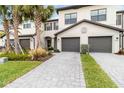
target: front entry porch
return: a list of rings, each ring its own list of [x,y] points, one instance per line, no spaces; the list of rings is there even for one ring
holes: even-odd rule
[[[47,36],[49,37],[45,37],[45,48],[47,49],[51,48],[56,49],[57,47],[57,38],[51,37]]]

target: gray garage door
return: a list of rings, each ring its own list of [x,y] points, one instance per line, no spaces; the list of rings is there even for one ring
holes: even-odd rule
[[[20,39],[20,45],[21,45],[23,49],[30,49],[30,39]]]
[[[80,50],[80,38],[78,37],[73,37],[71,38],[62,38],[62,51],[66,51],[75,52],[79,52]]]
[[[102,37],[89,37],[88,41],[90,49],[90,52],[104,52],[111,53],[112,51],[112,37],[110,36],[106,36]]]

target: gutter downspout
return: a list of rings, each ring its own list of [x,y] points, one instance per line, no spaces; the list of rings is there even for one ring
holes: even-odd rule
[[[35,40],[34,36],[32,36],[33,40],[33,46],[35,50]]]
[[[34,42],[33,46],[34,44],[34,50],[35,48],[35,38],[33,37]]]
[[[124,26],[123,20],[124,22],[123,18],[124,14],[122,12],[122,31],[124,28],[123,24]],[[123,39],[124,35],[123,37],[124,32],[122,32],[122,50],[124,48],[123,43]]]

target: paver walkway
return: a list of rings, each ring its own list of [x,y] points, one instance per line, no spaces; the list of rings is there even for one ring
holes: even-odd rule
[[[94,59],[95,58],[96,61],[104,70],[111,78],[118,86],[119,87],[124,87],[124,56],[122,55],[117,55],[109,53],[91,53],[91,55]]]
[[[55,87],[63,88],[63,87],[67,88],[71,87],[72,88],[85,87],[85,83],[83,75],[82,68],[80,60],[80,55],[79,53],[67,52],[61,52],[63,53],[58,53],[50,59],[45,62],[39,66],[23,76],[14,81],[6,86],[4,87],[7,88],[44,88],[42,87],[49,88],[49,87],[51,88]]]

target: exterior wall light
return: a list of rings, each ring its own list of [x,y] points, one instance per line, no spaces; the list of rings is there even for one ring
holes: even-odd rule
[[[87,28],[85,27],[83,27],[82,26],[81,31],[82,34],[87,32]]]

